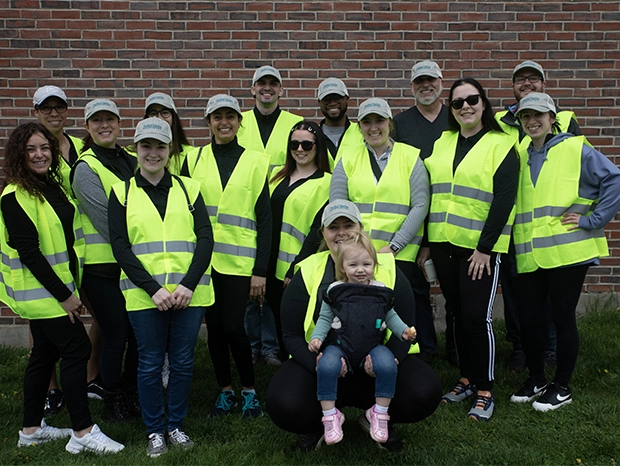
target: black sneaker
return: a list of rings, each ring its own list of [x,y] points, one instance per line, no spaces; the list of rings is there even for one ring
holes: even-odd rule
[[[533,408],[538,411],[544,412],[556,409],[560,407],[572,403],[571,388],[563,388],[553,381],[548,387],[545,392],[541,395],[539,399],[532,404]]]
[[[103,393],[104,391],[101,385],[101,380],[99,375],[93,379],[87,384],[87,390],[88,398],[100,400],[103,400]]]
[[[63,392],[59,389],[52,389],[48,391],[45,401],[44,410],[44,415],[45,417],[59,413],[64,405],[64,397]]]
[[[118,389],[117,390],[111,391],[104,390],[104,396],[105,416],[106,420],[113,422],[126,422],[132,420],[133,416],[130,413],[126,394],[122,390]]]
[[[391,452],[400,452],[403,447],[402,441],[398,437],[392,425],[388,422],[388,440],[384,443],[376,442],[379,447],[387,450]],[[370,424],[366,417],[364,413],[359,417],[358,422],[362,430],[366,433],[370,433]]]
[[[511,354],[506,361],[506,367],[510,370],[518,373],[523,372],[526,368],[526,358],[524,352],[521,350],[514,350]]]
[[[517,403],[523,403],[532,401],[543,393],[543,392],[547,387],[547,383],[543,380],[538,380],[530,376],[525,382],[523,386],[516,392],[511,396],[510,401]]]
[[[324,439],[324,430],[313,432],[301,435],[298,439],[295,444],[295,448],[305,453],[309,453],[310,451],[318,449],[321,445]]]
[[[209,415],[210,418],[220,418],[226,416],[230,414],[233,407],[237,406],[238,401],[233,390],[222,390],[216,401],[215,406],[211,411]]]

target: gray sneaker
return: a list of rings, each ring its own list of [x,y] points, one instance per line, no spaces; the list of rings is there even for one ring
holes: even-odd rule
[[[182,448],[187,449],[191,448],[195,443],[183,432],[178,428],[168,433],[168,443],[172,446],[177,446]]]
[[[471,384],[466,385],[459,381],[452,390],[443,396],[441,401],[445,403],[457,403],[462,401],[473,395],[477,390],[475,386]]]
[[[32,434],[26,435],[20,429],[19,434],[19,439],[17,445],[18,447],[33,446],[51,441],[70,437],[72,433],[72,429],[67,428],[63,429],[58,428],[46,425],[45,421],[43,419],[40,427]]]
[[[149,435],[149,439],[147,449],[147,455],[152,458],[156,458],[168,451],[165,440],[164,435],[159,433],[153,433]]]
[[[488,396],[477,395],[472,406],[468,414],[469,418],[479,421],[489,421],[493,413],[494,409],[494,398],[492,394]]]

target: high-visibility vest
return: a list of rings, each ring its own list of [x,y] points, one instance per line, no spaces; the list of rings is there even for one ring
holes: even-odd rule
[[[535,187],[531,180],[527,153],[520,152],[520,180],[517,198],[514,234],[517,268],[518,273],[532,272],[539,268],[547,269],[580,263],[591,259],[609,255],[604,229],[587,230],[579,228],[568,232],[568,226],[560,224],[564,213],[575,212],[588,216],[596,204],[597,200],[580,197],[578,193],[581,170],[582,147],[588,142],[581,135],[565,139],[550,149],[541,170]]]
[[[365,142],[360,130],[358,123],[351,122],[344,134],[337,149],[336,157],[329,157],[330,166],[332,173],[338,161],[342,158],[343,154],[353,151],[359,150],[360,147],[365,148]]]
[[[239,145],[248,150],[263,152],[269,155],[270,159],[270,171],[277,166],[285,164],[289,135],[293,126],[304,118],[283,110],[280,113],[268,140],[266,145],[263,144],[257,120],[253,109],[242,113],[242,122],[237,135]]]
[[[323,298],[317,294],[325,273],[330,251],[323,251],[307,258],[300,262],[296,267],[296,271],[301,271],[302,276],[309,298],[308,304],[304,321],[304,329],[306,341],[309,342],[315,327],[316,320],[319,317],[314,315],[317,308],[317,300]],[[397,275],[395,260],[393,254],[389,253],[377,254],[378,260],[378,264],[375,275],[375,280],[383,282],[389,288],[394,289]],[[416,343],[410,346],[409,354],[419,353],[419,345]],[[391,332],[387,331],[385,341],[388,340]]]
[[[74,236],[73,248],[77,259],[77,278],[71,273],[69,253],[62,224],[52,206],[46,201],[42,201],[13,184],[5,186],[2,197],[14,192],[17,201],[37,229],[40,249],[43,255],[62,282],[77,296],[82,274],[85,242],[79,214],[74,203],[69,199],[74,208],[73,228]],[[57,300],[33,275],[21,261],[18,252],[8,244],[8,232],[5,225],[4,215],[0,215],[0,248],[2,252],[0,267],[2,282],[0,289],[0,299],[24,319],[46,319],[67,316],[66,312]]]
[[[410,176],[419,157],[420,150],[404,143],[395,143],[388,163],[378,183],[376,183],[369,158],[368,149],[364,146],[355,151],[346,152],[342,157],[342,165],[348,179],[348,199],[356,204],[361,213],[364,226],[377,250],[388,245],[407,217],[411,208]],[[407,245],[396,255],[397,259],[411,262],[415,262],[424,232],[424,225],[422,225],[411,242]]]
[[[71,166],[67,160],[60,154],[60,170],[63,180],[63,185],[66,189],[66,193],[70,196],[72,196],[71,184],[70,183]],[[80,139],[73,136],[67,135],[71,142],[74,146],[79,157],[82,148],[84,144],[83,140]]]
[[[132,251],[148,273],[166,290],[173,293],[186,275],[192,263],[197,241],[194,228],[194,218],[190,209],[195,203],[201,190],[198,182],[185,177],[179,178],[172,176],[172,186],[169,190],[164,220],[143,188],[137,186],[134,177],[130,181],[114,184],[113,189],[120,203],[126,206],[127,232]],[[120,280],[120,287],[125,298],[127,311],[135,311],[154,308],[155,306],[149,294],[131,281],[123,269]],[[209,306],[213,304],[214,297],[209,268],[201,278],[193,293],[190,306]]]
[[[493,200],[493,178],[497,170],[516,142],[511,136],[495,131],[489,131],[475,145],[460,163],[453,174],[453,165],[459,133],[455,131],[446,131],[435,143],[432,155],[424,161],[429,173],[431,185],[431,203],[428,221],[428,238],[430,242],[449,242],[457,246],[472,249],[476,248]],[[506,225],[492,250],[501,253],[507,253],[515,211],[513,207]]]
[[[276,278],[283,281],[290,266],[301,250],[303,244],[310,230],[315,217],[328,201],[331,174],[325,172],[321,178],[309,179],[292,191],[285,199],[280,235],[279,249],[276,266]],[[282,181],[281,179],[269,185],[271,194]],[[276,174],[282,167],[276,167],[273,171],[272,176]]]
[[[212,223],[215,241],[212,260],[212,267],[222,274],[243,276],[251,276],[255,261],[257,244],[257,229],[255,207],[266,181],[269,167],[269,158],[267,154],[246,149],[241,156],[226,186],[223,190],[218,168],[211,146],[209,145],[188,154],[187,161],[190,177],[200,182],[200,188]]]
[[[113,255],[111,245],[99,233],[90,220],[83,208],[78,203],[86,244],[85,265],[96,264],[116,263],[117,262]],[[75,167],[80,163],[86,163],[99,177],[107,198],[109,199],[112,186],[122,180],[116,176],[113,172],[106,168],[91,149],[87,149],[73,167]]]

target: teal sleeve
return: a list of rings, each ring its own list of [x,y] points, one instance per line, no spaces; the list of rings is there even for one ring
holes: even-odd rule
[[[398,315],[393,308],[386,314],[386,325],[399,340],[403,341],[402,334],[408,327]]]
[[[334,313],[329,305],[323,300],[319,316],[317,320],[315,328],[310,339],[317,338],[324,342],[327,335],[331,327],[332,322],[334,317]]]

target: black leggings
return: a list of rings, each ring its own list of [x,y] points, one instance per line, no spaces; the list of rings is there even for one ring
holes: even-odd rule
[[[298,434],[322,431],[322,411],[317,396],[317,374],[309,371],[294,360],[289,358],[271,379],[266,396],[266,409],[274,423],[283,430]],[[409,355],[399,364],[395,395],[390,405],[390,415],[392,423],[411,423],[419,421],[431,415],[440,403],[442,392],[441,382],[433,370],[419,358]],[[375,380],[361,370],[339,379],[336,406],[340,409],[347,406],[357,407],[366,410],[375,404]]]
[[[267,277],[266,291],[267,289],[266,296],[267,300],[273,312],[276,326],[276,331],[278,342],[280,349],[280,357],[285,360],[288,356],[288,352],[283,343],[281,316],[281,302],[284,290],[283,287],[283,281],[277,279],[273,274]]]
[[[42,418],[47,391],[54,366],[60,357],[60,379],[71,421],[73,430],[77,431],[85,429],[93,424],[90,414],[86,389],[87,365],[91,352],[91,344],[83,324],[79,321],[71,323],[68,316],[49,319],[38,319],[30,321],[30,328],[34,343],[25,373],[24,380],[24,406],[23,427],[30,427],[40,426]]]
[[[126,380],[132,385],[137,383],[138,356],[136,339],[128,317],[124,297],[119,286],[120,277],[104,277],[98,274],[90,274],[87,266],[84,270],[82,285],[91,304],[102,333],[102,346],[100,360],[100,366],[102,382],[105,389],[112,390],[120,388],[122,379]],[[124,371],[122,365],[124,356]]]
[[[242,387],[253,387],[255,381],[252,361],[251,346],[244,327],[244,321],[246,306],[249,294],[251,277],[227,275],[212,270],[211,278],[213,282],[215,297],[215,303],[206,310],[205,317],[208,333],[208,346],[215,372],[217,382],[220,387],[226,387],[232,384],[230,357],[231,353],[237,367]]]
[[[548,295],[551,302],[552,316],[557,332],[557,366],[554,381],[567,388],[576,364],[579,347],[579,337],[577,328],[575,311],[580,297],[582,287],[589,265],[580,265],[568,267],[549,269],[539,269],[530,273],[519,274],[518,279],[520,294],[519,312],[522,342],[531,376],[544,380],[544,364],[543,357],[545,345],[543,330],[544,322],[542,318],[546,300]]]

